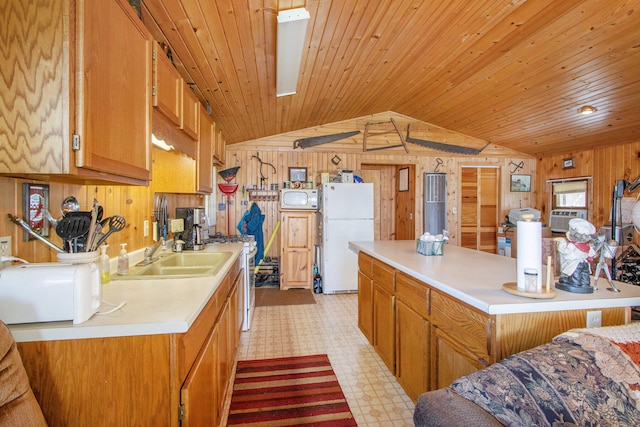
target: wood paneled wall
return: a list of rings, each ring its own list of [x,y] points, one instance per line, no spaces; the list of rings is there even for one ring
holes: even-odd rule
[[[60,204],[65,197],[73,195],[78,199],[82,210],[89,209],[94,197],[104,207],[104,217],[116,214],[124,215],[127,222],[125,229],[110,236],[108,240],[109,246],[108,251],[109,257],[115,257],[119,253],[120,243],[127,243],[127,250],[132,251],[153,244],[151,228],[153,220],[154,199],[156,194],[166,196],[170,218],[175,216],[175,208],[179,206],[204,206],[203,195],[190,194],[156,193],[153,181],[149,186],[107,185],[86,185],[72,184],[49,179],[41,181],[4,177],[0,177],[0,236],[12,236],[13,255],[31,262],[48,262],[56,260],[56,252],[37,240],[23,242],[22,229],[12,223],[7,217],[8,212],[22,217],[22,183],[50,184],[49,209],[53,217],[60,217]],[[58,237],[53,226],[50,230],[49,240],[62,247],[62,239]],[[149,221],[150,227],[149,236],[144,238],[143,227],[145,219]],[[174,179],[181,180],[179,173]],[[162,167],[171,168],[171,164]]]
[[[551,207],[550,185],[546,181],[554,179],[581,177],[591,177],[591,189],[589,201],[589,219],[597,228],[609,222],[612,206],[612,200],[613,188],[618,180],[634,181],[640,174],[640,141],[630,143],[621,145],[546,157],[538,159],[537,187],[542,190],[538,194],[538,203],[545,219],[547,218]],[[563,169],[563,159],[574,158],[575,168]],[[634,198],[639,194],[640,190],[636,190],[632,195],[626,192],[624,196]],[[637,243],[638,237],[636,233],[635,238]]]
[[[310,178],[316,186],[320,181],[320,172],[329,172],[335,176],[343,169],[352,170],[368,182],[373,182],[377,192],[376,211],[376,239],[392,239],[395,179],[394,165],[415,164],[416,200],[415,236],[422,234],[423,191],[422,178],[423,172],[444,172],[448,174],[448,230],[451,236],[451,243],[457,244],[459,205],[458,189],[460,184],[458,178],[461,166],[492,166],[501,168],[499,217],[502,221],[511,209],[522,207],[535,207],[537,187],[536,181],[532,179],[532,192],[511,193],[509,183],[511,172],[536,176],[536,163],[535,159],[493,146],[476,156],[452,156],[445,153],[410,145],[409,155],[401,148],[363,152],[362,138],[351,138],[305,149],[294,149],[292,142],[296,139],[340,132],[340,126],[327,125],[324,129],[315,128],[229,146],[226,153],[227,167],[240,166],[235,181],[240,188],[254,185],[259,186],[261,175],[266,178],[266,189],[273,183],[281,189],[288,178],[288,167],[306,167]],[[248,197],[245,193],[246,204],[242,203],[242,189],[233,198],[233,204],[224,211],[218,212],[218,230],[225,234],[228,214],[233,228],[239,222],[245,210],[249,208]],[[266,217],[263,229],[266,242],[277,222],[279,205],[277,201],[256,201]],[[388,141],[372,141],[376,146],[393,145],[398,142],[387,136]],[[279,253],[279,241],[277,237],[268,255],[275,256]],[[257,157],[265,163],[273,164],[273,168],[263,164],[262,171]],[[449,143],[454,144],[458,142],[450,136]],[[218,190],[218,202],[222,195]],[[416,138],[423,138],[416,133]],[[338,165],[333,163],[339,159]]]

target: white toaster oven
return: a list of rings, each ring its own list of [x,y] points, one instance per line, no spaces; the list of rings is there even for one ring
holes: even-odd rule
[[[101,304],[101,288],[98,267],[96,263],[76,264],[50,263],[35,263],[10,267],[0,270],[0,320],[7,324],[60,321],[72,320],[75,325],[86,321],[97,311]]]

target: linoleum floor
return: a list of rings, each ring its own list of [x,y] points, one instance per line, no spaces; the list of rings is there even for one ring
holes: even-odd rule
[[[360,427],[413,426],[412,418],[414,405],[359,329],[357,325],[357,294],[346,294],[332,295],[316,294],[316,304],[284,306],[256,307],[250,330],[242,333],[237,360],[250,360],[314,354],[327,354],[356,421]],[[229,389],[224,416],[225,420],[232,393]]]

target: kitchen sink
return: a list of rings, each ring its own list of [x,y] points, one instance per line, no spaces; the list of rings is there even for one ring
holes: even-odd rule
[[[112,279],[116,280],[131,279],[151,279],[174,278],[183,278],[215,275],[226,261],[231,257],[232,252],[182,252],[165,255],[148,265],[130,267],[128,275],[112,275]]]
[[[231,252],[181,252],[163,257],[156,262],[165,267],[198,267],[211,266],[223,263],[230,257]]]

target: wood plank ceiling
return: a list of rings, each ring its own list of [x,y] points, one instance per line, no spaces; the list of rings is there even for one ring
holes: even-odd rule
[[[203,101],[208,103],[229,144],[235,143],[387,111],[391,111],[528,154],[542,156],[640,140],[640,0],[460,0],[438,1],[392,0],[143,0],[143,19],[158,40],[169,43],[178,68]],[[276,17],[279,10],[305,6],[311,13],[296,95],[276,98],[275,92]],[[588,104],[599,110],[587,116],[577,114],[578,107]]]

